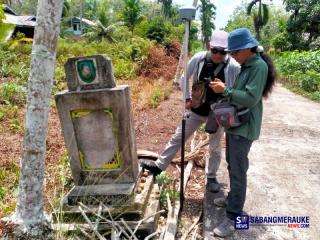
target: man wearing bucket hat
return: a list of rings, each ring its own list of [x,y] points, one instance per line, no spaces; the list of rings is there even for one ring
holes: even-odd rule
[[[188,111],[189,116],[186,120],[185,136],[186,140],[206,121],[210,110],[210,104],[216,101],[222,94],[217,94],[209,87],[209,83],[214,77],[218,78],[228,86],[232,86],[236,77],[240,71],[240,65],[226,53],[228,33],[224,31],[214,31],[211,38],[210,45],[210,51],[205,52],[200,52],[194,55],[188,63],[185,75],[182,79],[182,85],[186,84],[185,102],[185,106]],[[209,157],[206,161],[207,188],[212,192],[219,192],[220,186],[216,178],[217,171],[219,167],[221,159],[221,148],[220,141],[223,134],[223,128],[220,127],[215,134],[210,134],[209,139]],[[181,147],[182,129],[180,125],[171,139],[167,144],[157,161],[142,161],[141,166],[156,175],[160,173],[166,169]],[[192,78],[193,87],[190,96],[189,81]]]
[[[228,39],[228,51],[241,66],[241,71],[232,88],[219,81],[215,81],[209,86],[217,93],[222,93],[238,110],[246,108],[249,109],[249,116],[248,120],[238,127],[226,129],[226,159],[228,164],[228,168],[230,181],[230,189],[227,198],[218,198],[214,200],[214,204],[221,207],[226,207],[226,216],[222,223],[213,230],[214,234],[221,237],[225,237],[232,234],[234,230],[234,222],[236,217],[243,214],[243,208],[246,198],[247,172],[249,165],[248,154],[253,141],[259,138],[261,126],[263,105],[262,98],[268,96],[272,89],[275,82],[276,74],[272,61],[263,51],[263,48],[259,46],[257,41],[246,28],[239,28],[230,33]]]

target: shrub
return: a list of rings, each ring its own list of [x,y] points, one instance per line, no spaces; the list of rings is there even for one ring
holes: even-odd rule
[[[152,79],[158,79],[162,77],[166,80],[171,80],[174,76],[176,70],[177,60],[176,58],[171,56],[167,56],[163,48],[161,47],[156,47],[151,49],[149,53],[147,58],[145,59],[140,67],[139,74],[141,74],[141,76],[146,77]]]
[[[165,48],[167,57],[168,56],[172,56],[176,58],[177,59],[179,59],[181,51],[182,46],[181,45],[177,40],[173,40],[169,42],[166,42],[165,44]]]
[[[159,17],[155,19],[151,21],[151,22],[146,33],[146,35],[149,39],[154,40],[158,43],[161,44],[164,42],[165,38],[165,37],[169,32],[169,30],[165,24],[165,22],[163,18],[161,17]]]
[[[156,108],[159,105],[163,98],[163,94],[161,90],[158,87],[154,89],[150,99],[150,105],[152,108]]]
[[[320,86],[320,51],[305,51],[301,52],[296,51],[292,52],[284,52],[275,60],[280,75],[283,79],[284,84],[285,84],[293,90],[299,93],[316,100],[320,100],[319,96]]]
[[[10,104],[24,105],[26,98],[26,88],[15,83],[12,83],[8,82],[1,85],[0,86],[0,101],[1,103]]]
[[[302,89],[308,92],[314,93],[312,92],[320,91],[320,73],[317,72],[313,70],[308,70],[305,75],[302,79],[301,84]]]

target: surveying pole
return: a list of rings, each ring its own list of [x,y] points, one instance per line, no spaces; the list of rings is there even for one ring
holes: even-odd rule
[[[180,185],[180,212],[181,212],[183,208],[184,198],[184,170],[185,148],[185,133],[186,119],[188,118],[187,113],[185,108],[186,86],[186,79],[182,87],[182,103],[183,101],[182,108],[182,128],[181,149],[181,164]],[[195,19],[196,8],[194,7],[183,7],[179,8],[180,18],[185,21],[185,33],[183,43],[183,47],[182,49],[184,58],[184,77],[186,78],[187,58],[188,54],[188,49],[189,33],[191,25],[191,21]]]

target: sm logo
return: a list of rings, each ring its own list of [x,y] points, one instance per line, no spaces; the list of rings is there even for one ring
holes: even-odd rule
[[[247,215],[236,215],[234,221],[235,221],[234,226],[235,224],[235,229],[249,229],[249,216]]]

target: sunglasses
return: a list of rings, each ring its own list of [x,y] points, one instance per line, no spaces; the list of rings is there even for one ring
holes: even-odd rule
[[[236,51],[232,51],[228,52],[231,54],[229,55],[235,55],[239,53],[241,51],[239,50],[234,50]]]
[[[216,54],[220,53],[222,55],[226,55],[227,53],[224,49],[212,48],[211,51],[211,53]]]

